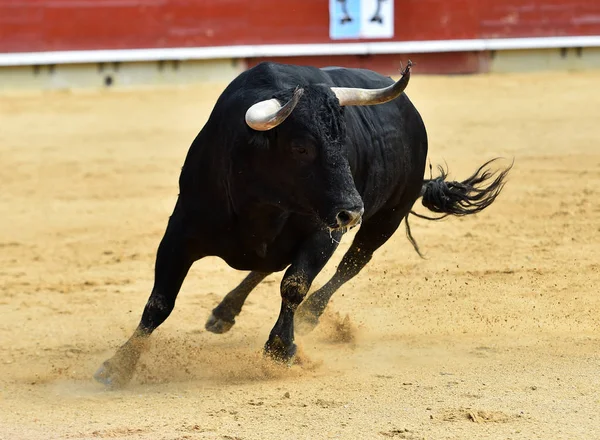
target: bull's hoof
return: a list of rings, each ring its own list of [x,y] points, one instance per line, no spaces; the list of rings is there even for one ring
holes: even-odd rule
[[[297,334],[301,335],[305,335],[311,332],[316,328],[319,323],[319,316],[315,314],[306,308],[302,308],[302,305],[297,311],[294,318],[294,329]]]
[[[296,354],[297,350],[296,344],[292,343],[287,347],[280,338],[276,337],[273,341],[267,341],[264,348],[264,354],[270,358],[274,361],[278,363],[290,365],[292,364]]]
[[[134,372],[134,368],[124,365],[120,365],[111,358],[103,363],[93,376],[96,381],[103,384],[108,388],[115,389],[121,388],[127,385],[130,381]]]
[[[235,319],[231,322],[224,320],[215,316],[212,312],[205,325],[205,329],[213,333],[218,334],[222,334],[228,332],[232,328],[235,323]]]

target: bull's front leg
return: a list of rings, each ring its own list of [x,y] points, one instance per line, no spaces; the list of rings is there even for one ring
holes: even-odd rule
[[[282,300],[280,313],[277,321],[271,332],[268,340],[265,345],[265,354],[280,362],[289,362],[294,356],[296,352],[296,346],[294,342],[294,315],[297,308],[308,292],[313,281],[328,261],[337,247],[343,232],[335,231],[330,234],[328,231],[320,231],[308,239],[303,245],[283,277],[280,288]]]
[[[116,388],[126,385],[131,379],[134,373],[136,365],[151,333],[167,319],[174,307],[176,298],[183,282],[193,262],[202,256],[197,252],[197,242],[192,233],[193,222],[182,214],[175,212],[169,221],[167,229],[158,249],[155,266],[155,279],[154,286],[143,312],[140,323],[129,340],[118,349],[113,357],[105,361],[93,376],[96,380],[110,387]]]

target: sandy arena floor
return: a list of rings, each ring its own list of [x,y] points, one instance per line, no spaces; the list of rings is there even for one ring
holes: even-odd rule
[[[224,84],[154,90],[7,94],[0,98],[0,439],[324,439],[600,439],[600,72],[443,77],[420,76],[416,68],[407,91],[425,119],[430,137],[430,157],[433,165],[447,161],[453,177],[462,178],[495,155],[517,159],[508,184],[494,205],[478,216],[435,223],[413,218],[412,229],[428,259],[418,259],[401,228],[360,275],[337,293],[321,326],[313,334],[298,339],[304,363],[288,369],[275,367],[261,358],[261,349],[279,309],[279,274],[270,276],[251,296],[234,329],[221,336],[204,331],[204,321],[223,295],[244,276],[217,259],[204,259],[193,267],[183,287],[175,311],[155,335],[131,385],[122,391],[107,391],[91,379],[93,372],[135,329],[152,285],[154,255],[177,194],[178,174],[190,142],[202,126]],[[314,284],[320,285],[330,276],[352,236],[347,236],[334,258]]]

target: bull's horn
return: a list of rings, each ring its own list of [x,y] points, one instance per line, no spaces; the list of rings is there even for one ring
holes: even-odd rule
[[[283,107],[277,99],[272,99],[261,101],[251,106],[247,111],[245,116],[245,120],[248,126],[257,131],[267,131],[279,125],[291,114],[298,102],[304,91],[303,89],[297,87],[294,92],[292,97]]]
[[[402,72],[402,77],[395,83],[387,87],[379,89],[366,89],[356,88],[332,87],[331,89],[337,97],[341,106],[360,105],[373,105],[385,103],[394,99],[400,95],[405,89],[408,84],[410,77],[410,71],[413,63],[409,60],[405,68]]]

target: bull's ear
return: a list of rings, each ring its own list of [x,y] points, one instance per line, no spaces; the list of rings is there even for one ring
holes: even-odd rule
[[[332,87],[331,89],[337,97],[341,106],[356,105],[375,105],[385,103],[390,101],[401,95],[407,86],[410,78],[410,71],[413,64],[409,59],[406,67],[402,72],[402,77],[395,83],[387,87],[379,89],[345,88],[347,87]]]
[[[305,90],[297,86],[290,100],[283,105],[276,99],[272,99],[261,101],[251,106],[247,111],[245,116],[245,120],[248,126],[253,129],[259,131],[265,131],[270,130],[281,124],[292,112],[296,106],[304,91]]]

